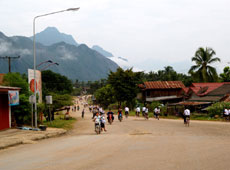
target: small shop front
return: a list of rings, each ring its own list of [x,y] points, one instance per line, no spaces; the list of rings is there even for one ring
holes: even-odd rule
[[[19,94],[20,88],[14,87],[0,86],[0,130],[3,130],[11,127],[11,106],[18,105],[19,103]]]

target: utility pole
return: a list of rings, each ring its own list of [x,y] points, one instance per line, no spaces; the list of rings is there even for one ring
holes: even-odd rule
[[[8,59],[9,71],[10,73],[11,71],[11,59],[19,59],[20,57],[21,56],[15,57],[5,56],[7,57],[0,57],[0,59]]]

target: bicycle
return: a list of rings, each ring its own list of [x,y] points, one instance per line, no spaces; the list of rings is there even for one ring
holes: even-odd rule
[[[189,128],[190,122],[190,117],[186,116],[185,126],[188,126]]]

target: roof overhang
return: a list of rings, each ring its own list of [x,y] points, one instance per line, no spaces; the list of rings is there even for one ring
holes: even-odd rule
[[[0,93],[6,93],[11,90],[21,90],[21,88],[17,87],[1,86],[0,87]]]
[[[157,101],[161,101],[168,100],[179,99],[183,97],[177,96],[162,96],[160,97],[154,97],[152,98],[146,97],[146,101],[148,102]]]
[[[186,101],[188,102],[184,101],[186,102],[182,102],[176,103],[168,104],[168,106],[193,106],[208,105],[213,103],[211,102],[194,102]]]

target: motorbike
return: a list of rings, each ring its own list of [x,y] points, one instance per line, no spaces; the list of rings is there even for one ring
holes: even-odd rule
[[[100,121],[95,121],[95,131],[98,135],[99,134],[101,133],[101,126]]]
[[[118,116],[118,120],[121,122],[123,118],[122,119],[122,114],[119,114]]]
[[[109,124],[111,125],[113,121],[112,118],[112,114],[109,114],[108,119]]]
[[[190,122],[190,118],[188,117],[186,117],[185,127],[186,126],[190,127],[189,126]]]

